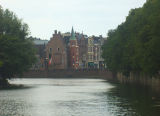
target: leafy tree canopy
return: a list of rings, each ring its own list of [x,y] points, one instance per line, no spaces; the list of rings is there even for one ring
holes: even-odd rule
[[[103,56],[106,62],[109,69],[113,71],[121,72],[126,75],[128,76],[130,72],[140,72],[145,73],[151,75],[155,75],[159,73],[160,69],[160,0],[147,0],[147,2],[142,6],[144,7],[140,8],[132,9],[127,17],[125,22],[121,24],[114,30],[110,30],[108,34],[108,38],[106,43],[103,46]]]
[[[28,25],[22,22],[22,20],[17,18],[17,16],[12,12],[7,9],[5,10],[1,8],[0,9],[0,77],[4,79],[11,78],[15,76],[16,75],[22,74],[25,71],[30,68],[35,61],[36,59],[35,54],[35,50],[32,41],[28,38],[27,38],[29,34],[28,27]]]

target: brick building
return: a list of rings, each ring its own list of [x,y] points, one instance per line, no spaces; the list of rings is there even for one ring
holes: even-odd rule
[[[79,50],[79,68],[83,69],[86,68],[87,53],[88,48],[87,47],[88,43],[88,39],[85,35],[81,34],[78,34],[77,36],[78,40],[77,38],[78,42]]]
[[[76,40],[75,34],[72,26],[71,36],[69,42],[69,67],[73,69],[78,69],[79,67],[79,47],[77,43],[77,38]]]
[[[62,35],[61,34],[59,31],[58,34],[56,30],[55,33],[54,32],[53,36],[48,43],[46,49],[46,57],[48,60],[48,68],[51,69],[67,69],[67,47]]]
[[[73,27],[72,28],[71,33],[69,32],[61,34],[60,32],[55,31],[55,32],[49,42],[48,41],[36,41],[35,41],[37,49],[38,47],[38,52],[37,57],[39,57],[39,64],[41,65],[35,65],[43,68],[43,67],[51,69],[84,69],[88,68],[95,69],[101,69],[105,68],[105,65],[104,60],[101,55],[102,54],[102,50],[101,47],[103,44],[105,39],[101,36],[98,37],[94,36],[89,37],[86,35],[74,32]],[[46,45],[47,42],[49,43]]]

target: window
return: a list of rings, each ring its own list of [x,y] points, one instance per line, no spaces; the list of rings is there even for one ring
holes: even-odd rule
[[[92,44],[92,40],[90,40],[90,44]]]
[[[57,51],[60,51],[60,48],[57,48]]]
[[[88,55],[88,59],[90,60],[90,55]]]
[[[49,52],[51,53],[52,52],[52,48],[49,48]]]

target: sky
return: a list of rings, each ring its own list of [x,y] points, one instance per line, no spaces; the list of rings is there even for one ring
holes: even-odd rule
[[[61,33],[70,32],[73,25],[75,31],[78,32],[86,34],[89,36],[95,35],[97,36],[102,35],[106,38],[108,30],[113,29],[114,29],[120,24],[125,21],[126,17],[131,9],[135,8],[142,7],[146,0],[0,0],[0,2],[1,6],[5,9],[7,8],[14,12],[18,17],[19,18],[24,20],[22,21],[26,23],[30,26],[29,27],[31,34],[31,36],[36,37],[43,39],[50,39],[55,30],[61,31]]]

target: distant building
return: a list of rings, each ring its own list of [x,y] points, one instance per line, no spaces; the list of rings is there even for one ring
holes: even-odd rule
[[[54,32],[53,36],[48,43],[46,49],[46,57],[48,60],[48,68],[51,69],[67,69],[67,47],[62,35],[61,35],[60,31],[58,34],[57,31],[55,31],[55,34]]]
[[[88,37],[87,36],[83,34],[83,31],[82,34],[78,33],[75,33],[77,41],[79,48],[79,68],[81,69],[85,69],[86,67],[87,52],[88,47],[87,49],[88,39]]]
[[[69,45],[69,41],[71,36],[71,33],[69,32],[65,33],[62,34],[62,35],[65,42],[67,46]]]
[[[100,37],[100,47],[99,51],[100,49],[99,54],[99,59],[100,57],[99,62],[99,67],[100,69],[104,69],[107,68],[103,58],[102,57],[102,47],[107,38],[105,38],[101,36]]]
[[[93,51],[94,47],[94,42],[93,37],[89,37],[88,40],[88,48],[87,53],[88,51],[87,58],[87,68],[94,68],[94,49]]]
[[[42,58],[46,57],[45,56],[45,48],[48,43],[48,40],[35,39],[34,41],[33,41],[37,50],[37,54]]]
[[[83,33],[81,36],[80,34],[80,38],[78,42],[79,50],[79,65],[81,69],[82,69],[86,68],[87,64],[86,66],[87,54],[88,47],[87,49],[88,43],[88,39],[84,37]]]
[[[87,68],[101,69],[106,67],[105,66],[104,59],[102,57],[102,48],[101,48],[104,42],[104,38],[101,36],[97,37],[95,36],[91,36],[93,37],[89,37],[88,40],[88,47],[87,62]]]
[[[69,42],[69,67],[73,69],[78,69],[79,67],[79,47],[77,43],[77,38],[76,40],[75,34],[72,26],[71,36]]]
[[[43,40],[35,38],[34,37],[33,42],[34,43],[36,50],[36,56],[38,61],[36,62],[38,63],[36,63],[31,67],[35,70],[41,70],[45,69],[45,62],[44,61],[46,57],[45,49],[47,44],[48,44],[48,40]]]
[[[88,37],[89,36],[82,34],[84,33],[75,33],[72,26],[71,34],[70,32],[64,33],[60,34],[62,33],[56,31],[50,39],[49,41],[47,40],[34,39],[35,46],[37,49],[37,53],[38,63],[36,63],[34,68],[39,69],[87,69],[85,68],[94,69],[104,69],[105,67],[104,59],[102,57],[102,50],[101,48],[105,40],[106,39],[101,36],[97,37],[98,36],[94,36]]]

